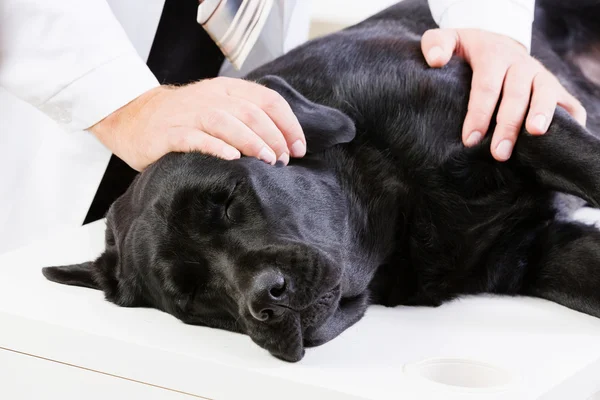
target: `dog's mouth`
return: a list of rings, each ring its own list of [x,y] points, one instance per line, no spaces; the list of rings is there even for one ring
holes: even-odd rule
[[[253,341],[268,351],[274,356],[285,361],[296,362],[303,358],[305,351],[305,347],[312,347],[320,343],[312,337],[313,332],[317,332],[324,326],[337,310],[341,294],[341,287],[338,285],[321,296],[309,306],[301,310],[290,309],[278,322],[262,324],[254,327],[253,332],[249,333]]]
[[[316,301],[304,310],[300,312],[300,320],[303,333],[306,333],[308,329],[312,328],[313,329],[319,327],[324,324],[335,311],[340,298],[341,291],[341,287],[339,284],[328,292],[323,295]]]

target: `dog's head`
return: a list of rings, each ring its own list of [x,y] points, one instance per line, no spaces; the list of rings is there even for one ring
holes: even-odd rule
[[[257,343],[279,358],[294,362],[302,358],[305,346],[322,344],[336,336],[361,317],[366,306],[366,295],[356,288],[356,281],[364,281],[360,289],[365,292],[369,280],[352,277],[354,287],[350,288],[345,276],[348,250],[354,240],[348,219],[348,205],[336,176],[326,168],[320,158],[309,156],[289,166],[271,166],[252,158],[226,161],[196,153],[167,155],[143,172],[125,194],[113,204],[107,216],[106,250],[96,261],[76,265],[44,268],[44,275],[52,281],[101,289],[108,300],[123,306],[150,306],[169,312],[185,322],[246,333]],[[309,102],[279,78],[269,77],[261,82],[282,94],[291,105],[305,132],[309,154],[319,152],[339,143],[348,142],[354,137],[354,123],[338,110]]]

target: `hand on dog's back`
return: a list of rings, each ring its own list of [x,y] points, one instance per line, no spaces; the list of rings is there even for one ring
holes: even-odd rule
[[[455,52],[469,63],[474,71],[467,115],[464,122],[462,135],[464,144],[469,147],[474,146],[482,140],[488,130],[498,103],[497,121],[491,144],[491,153],[497,161],[505,161],[510,158],[522,125],[525,121],[527,131],[534,135],[546,134],[557,105],[564,107],[580,124],[586,126],[586,112],[581,103],[566,90],[552,73],[547,70],[541,63],[529,55],[525,47],[509,37],[475,29],[432,29],[424,33],[421,44],[423,53],[430,67],[444,67]]]

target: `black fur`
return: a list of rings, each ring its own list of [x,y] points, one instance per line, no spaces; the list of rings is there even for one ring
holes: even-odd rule
[[[444,69],[428,69],[419,48],[420,34],[434,25],[425,1],[407,0],[349,29],[308,43],[248,76],[280,92],[290,102],[306,134],[309,154],[285,167],[267,165],[251,157],[229,162],[199,154],[169,154],[143,172],[125,194],[113,204],[107,216],[106,251],[93,263],[43,269],[46,278],[62,283],[96,287],[104,291],[107,299],[123,306],[152,306],[170,313],[186,322],[242,332],[276,356],[289,361],[301,360],[305,347],[326,343],[360,319],[369,304],[436,306],[460,295],[481,293],[538,296],[600,318],[600,230],[563,218],[570,210],[556,197],[577,196],[597,208],[600,204],[600,138],[600,88],[587,79],[572,58],[592,45],[599,35],[600,3],[596,1],[566,2],[539,1],[532,51],[587,106],[589,131],[578,125],[560,108],[546,135],[534,138],[523,131],[510,161],[501,164],[493,160],[489,150],[491,133],[478,147],[466,149],[461,142],[461,127],[466,111],[471,75],[468,65],[456,58]],[[565,43],[578,43],[567,53]]]

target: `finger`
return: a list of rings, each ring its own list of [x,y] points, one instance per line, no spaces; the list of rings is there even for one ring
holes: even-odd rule
[[[530,108],[527,119],[526,126],[526,131],[533,135],[540,135],[546,133],[555,111],[557,103],[557,96],[559,84],[553,76],[548,71],[540,71],[535,77],[533,81]]]
[[[263,140],[270,149],[274,151],[277,159],[287,165],[289,161],[289,152],[287,143],[283,134],[267,114],[257,106],[245,100],[236,97],[226,96],[224,104],[216,104],[213,106],[220,106],[225,109],[242,122]]]
[[[497,124],[493,136],[491,147],[493,157],[499,161],[505,161],[509,159],[522,127],[530,103],[531,95],[532,83],[535,76],[540,67],[533,63],[513,65],[507,72],[503,89],[503,94],[497,116]]]
[[[189,129],[181,129],[170,134],[170,151],[175,152],[185,152],[198,151],[205,154],[210,154],[228,160],[238,159],[241,155],[237,149],[219,139],[199,130]]]
[[[477,66],[473,66],[473,72],[472,85],[469,97],[468,110],[463,127],[463,142],[466,146],[470,147],[478,144],[485,135],[488,130],[493,114],[497,104],[508,67],[488,59],[486,62]]]
[[[237,79],[235,83],[231,83],[229,90],[229,94],[235,97],[238,97],[252,103],[264,111],[277,127],[283,135],[287,143],[290,154],[295,157],[301,157],[305,155],[306,151],[306,142],[304,134],[298,120],[287,101],[277,92],[255,83]]]
[[[441,67],[447,64],[451,58],[455,50],[459,40],[456,31],[449,29],[430,29],[423,34],[421,41],[421,48],[427,62],[432,67]]]
[[[559,98],[558,104],[562,107],[578,122],[585,127],[587,120],[587,112],[581,103],[574,97],[570,94],[563,88],[562,92]]]
[[[208,109],[198,115],[196,126],[204,132],[221,140],[237,149],[244,155],[258,158],[269,164],[275,164],[277,159],[274,153],[260,137],[247,126],[228,112],[220,108]]]

